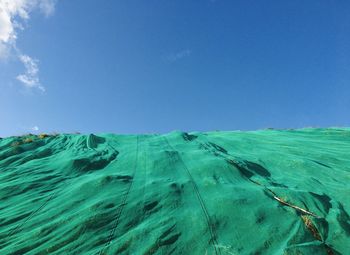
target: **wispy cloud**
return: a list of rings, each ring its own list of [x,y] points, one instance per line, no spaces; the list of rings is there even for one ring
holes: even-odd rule
[[[22,82],[25,87],[30,88],[37,88],[44,92],[45,88],[40,84],[39,77],[38,78],[39,69],[37,64],[38,60],[33,59],[27,55],[20,55],[19,57],[20,61],[24,64],[25,70],[24,74],[21,74],[16,77],[20,82]]]
[[[173,62],[177,61],[184,58],[189,57],[191,55],[192,51],[188,49],[186,49],[175,53],[169,54],[166,58],[168,61]]]
[[[0,58],[7,58],[13,52],[24,65],[26,69],[25,74],[18,75],[17,78],[25,87],[36,88],[43,90],[44,87],[40,85],[38,75],[39,69],[36,61],[24,54],[23,55],[16,46],[18,31],[23,30],[27,21],[30,19],[30,13],[36,9],[38,9],[46,16],[52,15],[55,9],[56,0],[0,0]]]
[[[40,1],[39,2],[39,7],[40,9],[45,15],[47,17],[53,14],[55,10],[55,5],[57,2],[57,0],[42,0]]]

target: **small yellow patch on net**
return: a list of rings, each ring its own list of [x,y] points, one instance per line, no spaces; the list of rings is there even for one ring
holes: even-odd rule
[[[45,138],[49,136],[48,134],[42,133],[43,134],[39,134],[38,137],[40,139],[41,139]]]

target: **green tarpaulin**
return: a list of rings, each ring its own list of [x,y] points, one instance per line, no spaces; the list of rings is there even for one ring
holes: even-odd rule
[[[118,135],[110,134],[86,135],[72,134],[12,137],[0,139],[0,254],[225,254],[350,254],[350,129],[303,129],[299,130],[268,130],[249,132],[220,132],[194,133],[174,132],[163,135]]]

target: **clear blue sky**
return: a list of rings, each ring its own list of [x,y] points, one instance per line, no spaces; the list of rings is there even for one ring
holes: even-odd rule
[[[40,82],[46,91],[24,88],[16,77],[24,68],[21,62],[11,56],[0,62],[0,137],[30,132],[31,127],[39,127],[38,132],[67,132],[162,133],[174,130],[195,131],[224,130],[252,130],[270,127],[279,128],[350,126],[350,1],[311,0],[275,1],[224,0],[134,1],[96,1],[76,0],[72,1],[57,1],[54,13],[47,17],[37,10],[31,12],[23,30],[18,30],[16,47],[38,61]]]

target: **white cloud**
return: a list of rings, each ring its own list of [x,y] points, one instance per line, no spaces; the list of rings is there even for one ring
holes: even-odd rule
[[[39,131],[39,127],[37,126],[35,126],[31,128],[31,131]]]
[[[37,64],[38,60],[33,59],[27,55],[20,55],[19,57],[20,61],[24,64],[25,70],[24,74],[21,74],[17,76],[17,80],[21,81],[25,87],[30,88],[37,88],[43,91],[45,91],[45,89],[40,83],[38,75],[39,69]]]
[[[26,67],[26,73],[17,76],[17,79],[22,82],[25,86],[29,87],[42,89],[43,87],[39,85],[39,80],[37,75],[39,70],[36,61],[32,60],[29,56],[21,54],[19,50],[16,47],[16,43],[18,30],[23,30],[27,21],[30,19],[30,13],[36,9],[40,10],[46,17],[53,14],[57,0],[0,0],[0,58],[7,58],[13,49],[17,55],[19,59]]]
[[[179,51],[179,52],[168,55],[167,58],[168,61],[174,62],[183,58],[190,56],[192,52],[190,51],[192,50],[186,49],[185,50]]]

